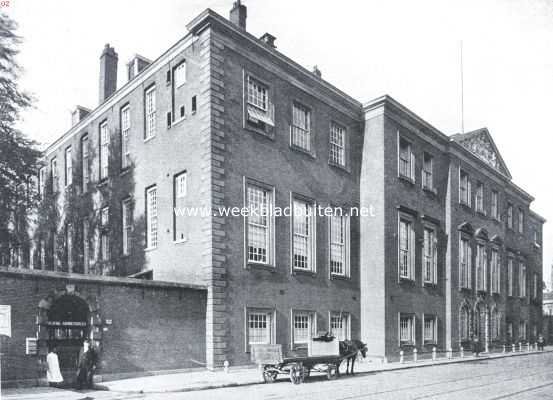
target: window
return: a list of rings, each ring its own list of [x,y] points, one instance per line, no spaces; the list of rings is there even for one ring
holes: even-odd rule
[[[308,311],[293,311],[293,331],[292,329],[293,340],[292,342],[294,345],[299,344],[307,344],[311,337],[313,337],[316,332],[316,328],[315,313]]]
[[[500,293],[500,286],[501,282],[500,275],[500,262],[499,253],[497,249],[492,249],[491,252],[491,289],[492,293]]]
[[[514,339],[513,334],[513,323],[511,322],[507,322],[507,335],[510,340]]]
[[[58,159],[54,158],[51,161],[51,168],[52,188],[53,192],[57,192],[59,187],[58,185],[59,183],[59,178],[58,171],[57,160]]]
[[[157,247],[157,243],[158,239],[157,234],[158,234],[157,207],[157,190],[156,185],[146,190],[146,232],[146,247],[149,249]]]
[[[293,121],[291,129],[291,143],[292,145],[307,151],[311,151],[311,111],[304,106],[298,103],[293,103]]]
[[[246,79],[246,114],[248,123],[263,130],[268,126],[274,126],[274,108],[269,99],[269,91],[267,86],[251,76],[247,76]]]
[[[186,62],[181,62],[175,69],[175,73],[174,71],[175,76],[174,80],[175,82],[175,86],[178,88],[184,84],[186,83]]]
[[[183,105],[181,105],[180,110],[180,119],[184,119],[185,117],[185,106]]]
[[[246,216],[247,232],[246,242],[247,262],[271,265],[273,262],[273,246],[274,242],[273,229],[272,205],[274,201],[274,190],[268,187],[257,185],[249,181],[246,185],[246,205],[250,214]]]
[[[500,219],[499,214],[499,196],[498,192],[494,190],[491,194],[491,215],[493,219],[499,220]]]
[[[467,238],[461,237],[460,241],[459,250],[459,264],[460,262],[459,271],[459,278],[460,288],[471,288],[471,282],[472,260],[472,250],[470,242]]]
[[[536,299],[537,299],[538,295],[538,274],[534,273],[533,276],[533,298]]]
[[[83,194],[87,192],[89,180],[89,147],[88,136],[84,135],[81,139],[81,157],[82,179],[82,188]]]
[[[187,216],[183,211],[187,206],[186,200],[187,192],[187,172],[184,171],[174,176],[173,189],[173,208],[174,206],[173,221],[173,240],[176,242],[181,242],[186,240],[186,222]]]
[[[500,338],[500,332],[501,320],[500,315],[496,308],[494,307],[491,312],[490,320],[491,334],[491,338],[495,340]]]
[[[129,147],[131,122],[130,117],[130,106],[128,105],[121,109],[121,164],[121,168],[124,169],[129,167],[131,162],[130,157],[130,151]]]
[[[109,207],[104,207],[101,211],[101,231],[100,235],[101,255],[101,261],[108,261],[110,258],[109,235]]]
[[[521,262],[520,264],[519,275],[519,296],[522,297],[526,297],[526,268],[525,264]]]
[[[72,159],[72,151],[71,147],[67,147],[65,151],[65,186],[71,185],[72,183],[73,174]]]
[[[257,344],[269,344],[273,342],[273,338],[274,312],[266,310],[248,310],[247,315],[247,341],[248,345]]]
[[[513,229],[513,205],[510,203],[508,203],[507,212],[507,226],[509,229]]]
[[[415,345],[415,315],[409,314],[399,314],[399,338],[400,346],[407,345]]]
[[[437,317],[433,315],[424,315],[423,336],[424,344],[437,344]]]
[[[337,165],[342,166],[346,166],[345,159],[345,129],[332,121],[330,129],[330,162]]]
[[[109,157],[109,133],[108,131],[107,120],[100,125],[100,180],[106,179],[108,177]]]
[[[514,261],[512,257],[508,257],[507,267],[508,271],[508,296],[513,296],[514,288]]]
[[[526,340],[527,336],[527,325],[526,321],[520,321],[519,324],[519,338],[523,340]]]
[[[477,290],[483,291],[487,291],[487,253],[485,245],[481,244],[477,244],[476,275],[476,284]]]
[[[415,242],[413,223],[412,219],[408,216],[400,215],[399,220],[398,251],[399,249],[399,278],[414,280]]]
[[[73,232],[72,226],[73,225],[69,224],[66,227],[66,236],[67,262],[68,272],[72,272],[73,270],[73,238],[72,240]]]
[[[155,85],[146,90],[145,95],[145,122],[146,120],[145,138],[146,140],[151,138],[156,135],[156,90]]]
[[[314,259],[315,251],[315,235],[314,230],[315,226],[314,213],[314,204],[310,202],[298,199],[293,199],[293,241],[292,245],[293,251],[293,268],[296,269],[310,271],[315,271],[315,264]]]
[[[518,211],[518,231],[519,233],[523,233],[524,231],[524,212],[522,208],[519,208]]]
[[[46,167],[42,167],[39,169],[38,180],[38,189],[40,197],[42,200],[44,197],[44,193],[46,181],[46,176],[47,170],[46,172]]]
[[[459,316],[459,336],[461,341],[469,339],[470,327],[469,323],[470,319],[469,314],[467,307],[463,307],[460,309]]]
[[[471,185],[468,174],[462,170],[460,170],[459,193],[459,200],[461,204],[464,204],[470,207],[471,205]]]
[[[338,313],[330,313],[329,323],[330,325],[330,332],[337,340],[341,341],[350,339],[350,317],[349,313],[342,312]]]
[[[129,255],[131,250],[131,242],[132,220],[131,199],[126,199],[122,201],[122,232],[123,238],[122,242],[123,250],[123,255]]]
[[[412,152],[412,148],[410,143],[406,140],[402,138],[399,138],[398,156],[398,172],[400,177],[403,177],[413,181],[415,180],[415,157]]]
[[[329,225],[330,231],[329,235],[330,241],[330,271],[331,275],[349,276],[349,253],[350,249],[349,226],[349,216],[345,215],[340,215],[336,214],[330,217]]]
[[[426,189],[433,190],[433,156],[425,152],[423,156],[422,182],[422,187]]]
[[[194,95],[191,100],[191,112],[192,114],[196,113],[197,109],[197,97]]]
[[[84,273],[88,273],[89,265],[89,223],[87,219],[86,218],[83,222],[83,265]]]
[[[478,181],[477,185],[475,197],[476,207],[476,211],[483,213],[484,213],[484,187],[483,183],[479,182]]]
[[[432,227],[428,226],[424,228],[424,236],[423,259],[423,267],[424,281],[425,283],[436,284],[437,282],[437,245],[436,230]]]

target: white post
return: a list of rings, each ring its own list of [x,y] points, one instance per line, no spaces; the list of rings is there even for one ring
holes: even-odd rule
[[[417,358],[418,351],[417,348],[414,348],[413,353],[413,360],[416,364],[417,360],[418,356]]]
[[[519,352],[522,352],[522,342],[519,342]]]
[[[513,342],[512,347],[512,351],[514,354],[515,350],[515,345]]]
[[[530,342],[528,342],[527,345],[527,352],[530,352]]]
[[[507,345],[503,344],[503,351],[501,352],[506,353],[506,346]]]
[[[435,361],[436,359],[436,347],[433,347],[432,350],[432,361]]]
[[[463,346],[460,346],[460,358],[464,358],[464,350]]]
[[[448,359],[452,359],[453,355],[453,351],[451,347],[448,350],[447,357]]]
[[[400,364],[403,364],[404,362],[404,352],[402,349],[400,352]]]

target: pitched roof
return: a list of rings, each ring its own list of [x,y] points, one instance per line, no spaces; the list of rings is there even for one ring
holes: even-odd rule
[[[484,162],[510,179],[513,179],[488,129],[484,127],[467,133],[460,133],[452,135],[451,139],[460,144]]]

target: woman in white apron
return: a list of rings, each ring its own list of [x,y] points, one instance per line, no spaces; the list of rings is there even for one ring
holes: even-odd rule
[[[57,353],[57,349],[53,348],[48,354],[46,359],[47,363],[47,379],[50,386],[57,387],[63,382],[63,378],[60,370],[59,363],[59,359]]]

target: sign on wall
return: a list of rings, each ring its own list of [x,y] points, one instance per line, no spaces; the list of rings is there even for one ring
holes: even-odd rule
[[[37,355],[38,353],[38,340],[35,338],[26,338],[26,355]]]
[[[0,305],[0,335],[5,335],[9,337],[11,337],[11,306],[9,305]]]

